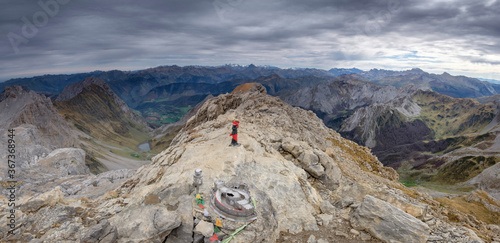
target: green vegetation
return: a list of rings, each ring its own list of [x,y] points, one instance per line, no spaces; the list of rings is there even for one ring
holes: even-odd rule
[[[162,103],[149,102],[145,104],[141,105],[142,116],[146,118],[151,124],[161,125],[174,123],[178,121],[184,117],[192,108],[191,106],[183,107],[178,107]]]
[[[447,214],[450,220],[456,222],[463,222],[463,217],[459,214],[455,213],[455,209],[464,214],[472,215],[478,219],[488,224],[500,224],[500,213],[496,212],[493,212],[484,206],[482,203],[474,201],[467,200],[466,196],[461,196],[450,199],[448,198],[435,198],[440,204],[442,206],[449,209],[451,211]],[[491,201],[484,191],[478,191],[477,194],[481,200],[484,200],[491,204],[498,206],[495,202]]]
[[[69,100],[58,102],[53,102],[59,112],[65,119],[70,121],[80,130],[101,141],[107,142],[122,147],[126,147],[135,151],[137,145],[141,142],[150,139],[146,131],[145,126],[132,121],[121,109],[111,96],[108,95],[102,87],[95,85],[91,85],[77,96]]]
[[[355,110],[343,110],[345,111],[340,111],[334,114],[329,114],[322,120],[324,120],[326,125],[331,128],[335,130],[339,130],[341,127],[344,120],[351,116],[353,113],[354,115]]]
[[[485,169],[496,164],[496,163],[500,161],[500,158],[496,157],[472,156],[466,156],[447,164],[439,170],[439,171],[432,179],[432,181],[437,182],[441,184],[450,184],[448,185],[464,182],[478,175]]]
[[[177,127],[173,127],[169,130],[167,134],[159,138],[154,138],[150,141],[152,152],[154,152],[158,153],[166,149],[170,144],[174,138],[182,128],[184,126],[175,126]]]
[[[495,108],[489,104],[483,105],[472,99],[456,99],[433,92],[423,91],[419,91],[414,97],[419,106],[422,107],[421,113],[419,117],[434,133],[434,138],[439,139],[445,138],[450,136],[454,136],[478,132],[485,126],[492,121],[495,116]]]
[[[400,184],[401,182],[404,186],[409,187],[413,187],[421,185],[414,180],[401,180],[400,178]]]
[[[99,161],[95,158],[93,153],[87,151],[85,157],[85,163],[90,170],[90,172],[94,174],[98,174],[100,173],[108,170],[105,165],[104,165]]]

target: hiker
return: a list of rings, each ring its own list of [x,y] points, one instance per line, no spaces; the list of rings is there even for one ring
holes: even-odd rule
[[[236,146],[240,145],[237,141],[237,130],[239,127],[239,120],[237,119],[233,121],[232,130],[231,134],[229,135],[233,138],[232,139],[230,146]]]

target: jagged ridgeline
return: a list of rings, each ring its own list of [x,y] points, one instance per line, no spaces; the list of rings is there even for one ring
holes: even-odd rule
[[[312,112],[290,106],[278,98],[268,95],[261,84],[250,84],[238,88],[232,93],[217,96],[206,101],[182,128],[169,147],[153,158],[152,163],[141,167],[131,176],[117,188],[108,192],[100,190],[102,197],[87,197],[88,190],[75,190],[80,182],[86,185],[97,178],[88,180],[83,177],[65,178],[72,186],[59,187],[43,194],[23,199],[19,214],[19,234],[2,240],[28,241],[35,239],[50,242],[64,241],[101,242],[202,242],[213,236],[217,218],[222,219],[221,232],[217,233],[219,238],[225,238],[245,224],[227,220],[210,211],[207,216],[196,202],[192,182],[195,169],[200,168],[203,172],[203,183],[198,190],[208,202],[215,180],[221,180],[229,184],[246,184],[251,197],[255,200],[257,219],[236,234],[232,242],[306,242],[311,239],[333,242],[397,242],[424,242],[428,240],[473,241],[490,240],[496,237],[496,219],[492,217],[486,219],[466,214],[454,208],[444,208],[429,196],[409,189],[398,182],[398,175],[392,168],[384,167],[368,149],[344,138],[329,128]],[[498,219],[497,209],[500,203],[482,191],[471,195],[461,203],[488,211]],[[230,124],[235,118],[240,120],[238,147],[230,147]],[[6,218],[1,217],[0,232],[5,232]]]
[[[99,140],[109,142],[134,149],[140,142],[147,140],[149,135],[147,125],[142,117],[134,113],[110,88],[102,79],[94,78],[87,78],[80,82],[74,83],[67,86],[55,100],[54,104],[57,108],[59,113],[67,120],[71,121],[79,130]]]

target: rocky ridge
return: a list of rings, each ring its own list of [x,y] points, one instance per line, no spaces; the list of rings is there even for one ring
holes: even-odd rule
[[[82,93],[85,89],[89,89],[90,85],[95,85],[102,88],[105,94],[111,98],[118,106],[121,111],[129,118],[136,122],[141,124],[146,125],[146,121],[142,117],[131,110],[123,100],[116,95],[107,83],[103,80],[99,78],[91,77],[87,77],[83,81],[70,84],[65,87],[60,94],[56,97],[55,101],[65,101],[70,100]]]
[[[7,138],[8,130],[14,128],[15,156],[17,191],[16,196],[23,200],[32,197],[36,197],[50,189],[59,187],[61,192],[67,197],[76,196],[95,197],[100,196],[130,177],[134,170],[114,171],[92,176],[87,163],[88,154],[83,149],[82,140],[88,139],[88,136],[79,131],[70,123],[66,121],[58,112],[50,99],[24,87],[14,86],[5,89],[1,96],[0,107],[0,132],[3,138]],[[2,188],[2,195],[8,195],[6,190],[9,186],[7,175],[7,163],[0,163],[0,184]],[[0,155],[1,161],[7,161],[7,149],[2,149]],[[7,139],[0,139],[0,147],[7,148]]]
[[[458,242],[492,240],[500,235],[494,225],[489,226],[477,220],[460,224],[451,222],[439,204],[427,195],[410,190],[399,183],[397,174],[393,169],[384,167],[367,149],[343,138],[337,133],[326,127],[314,113],[290,106],[277,98],[265,94],[265,87],[255,85],[246,92],[222,95],[208,100],[186,124],[173,141],[169,148],[153,158],[153,163],[140,168],[137,173],[117,188],[96,199],[69,197],[59,188],[23,201],[18,217],[20,226],[17,236],[2,239],[38,242],[43,241],[117,242],[203,242],[207,237],[200,228],[204,225],[210,227],[215,223],[216,215],[204,216],[193,202],[192,174],[196,168],[202,168],[204,176],[200,191],[206,199],[215,179],[231,182],[246,183],[257,204],[258,218],[235,237],[232,242],[336,242],[340,241],[393,242],[400,240],[400,232],[408,232],[404,242],[423,242],[441,239]],[[235,117],[241,121],[239,147],[228,147],[230,123]],[[221,237],[241,226],[224,220]],[[4,233],[6,216],[0,215],[0,224]]]
[[[14,129],[17,154],[16,152],[17,169],[26,170],[36,164],[39,159],[48,156],[54,149],[65,147],[78,147],[78,139],[68,123],[59,115],[49,99],[30,90],[19,86],[7,87],[2,94],[0,105],[0,133],[3,138],[7,138],[8,130]],[[0,178],[6,178],[7,163],[0,163]],[[3,161],[7,161],[7,149],[0,150],[0,157]],[[3,148],[7,148],[7,139],[0,139],[0,144]]]

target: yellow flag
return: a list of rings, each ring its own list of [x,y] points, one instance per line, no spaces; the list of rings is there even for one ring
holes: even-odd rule
[[[222,221],[221,220],[217,218],[216,220],[216,224],[214,224],[218,227],[222,227]]]
[[[201,200],[202,199],[200,195],[198,194],[196,194],[196,199],[200,199]]]

